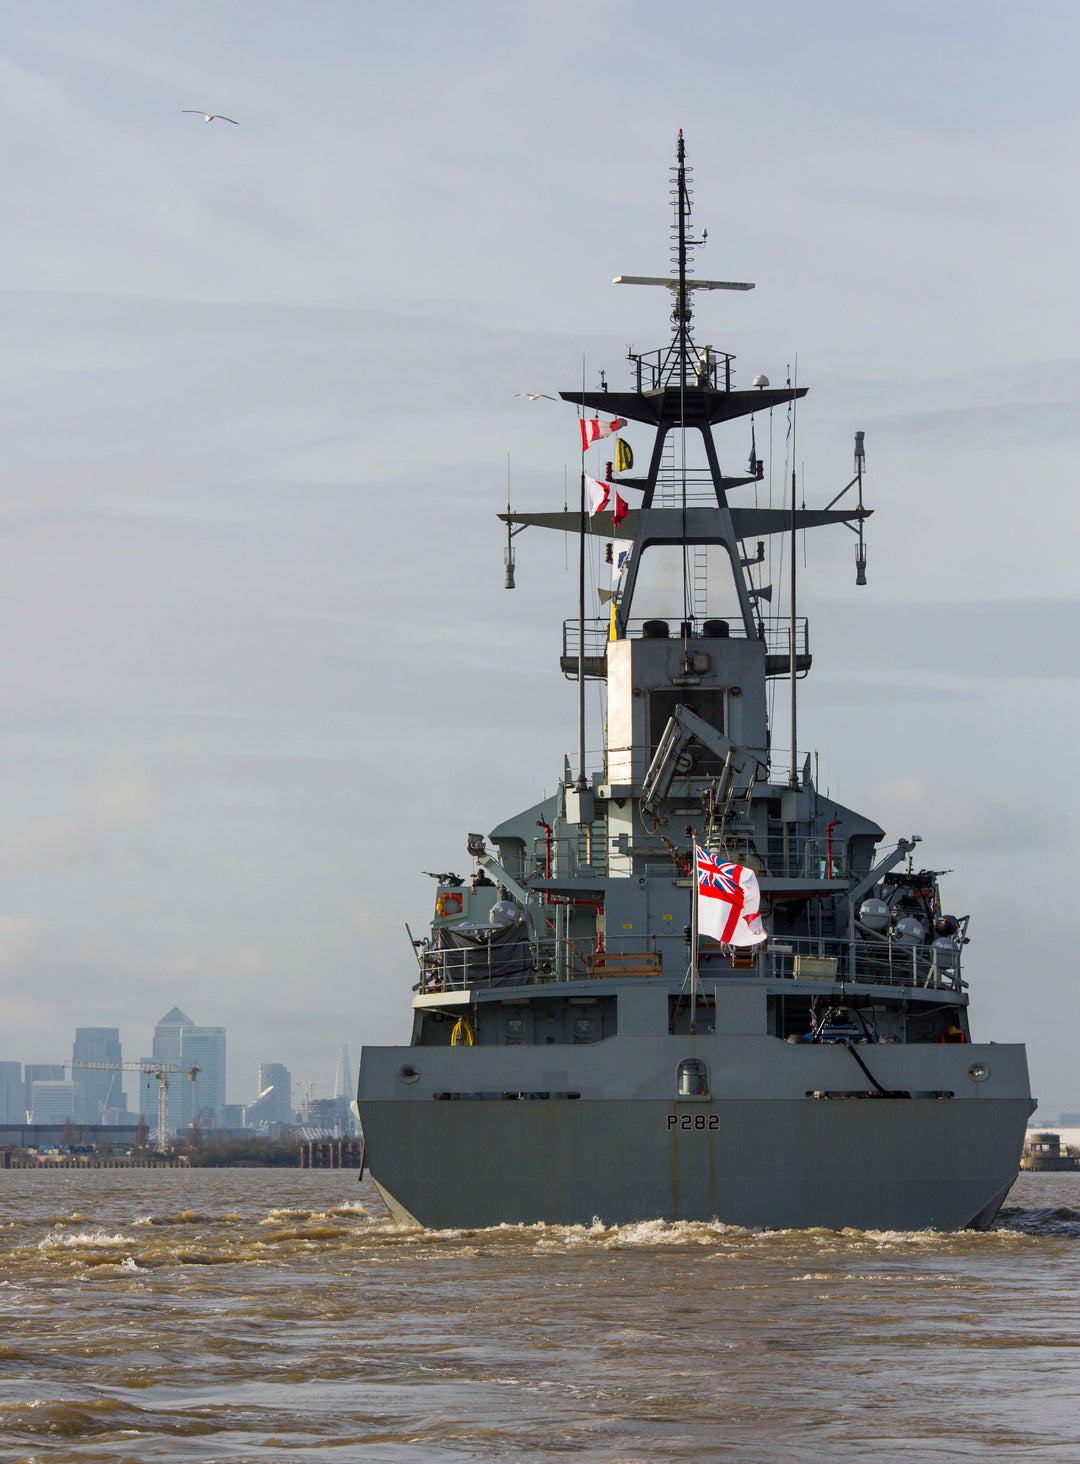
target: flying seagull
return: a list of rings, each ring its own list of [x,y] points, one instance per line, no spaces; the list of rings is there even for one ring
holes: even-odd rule
[[[534,401],[538,399],[545,399],[555,401],[556,399],[548,394],[536,394],[525,392],[519,392],[514,395],[517,397],[527,397],[530,401]]]
[[[241,125],[233,119],[229,118],[221,114],[208,114],[199,109],[181,109],[185,113],[202,116],[205,122],[209,123],[215,120],[224,120],[235,125]]]

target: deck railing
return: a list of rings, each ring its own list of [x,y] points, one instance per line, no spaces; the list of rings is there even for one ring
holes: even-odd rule
[[[545,873],[549,852],[552,875],[562,878],[588,873],[606,875],[609,856],[629,856],[637,866],[659,866],[679,877],[689,877],[689,866],[673,858],[669,844],[662,836],[639,833],[631,840],[626,834],[607,841],[605,822],[598,818],[588,846],[580,832],[566,833],[548,839],[542,835],[534,838],[528,868],[522,872],[531,877]],[[850,873],[847,843],[839,838],[769,834],[765,875],[778,877],[817,880],[848,880]]]
[[[662,976],[662,959],[655,939],[614,938],[599,945],[595,937],[562,937],[548,930],[530,942],[528,959],[507,969],[506,948],[489,944],[484,948],[420,949],[417,954],[420,971],[419,992],[461,991],[469,987],[493,987],[506,985],[561,982],[617,976]]]
[[[877,942],[779,936],[760,947],[739,954],[733,967],[732,952],[706,941],[699,950],[699,976],[707,980],[735,974],[805,983],[860,983],[961,992],[966,988],[961,974],[961,951],[885,940]],[[657,978],[664,974],[663,957],[656,938],[611,938],[599,943],[596,937],[565,937],[548,930],[515,948],[490,944],[466,949],[420,949],[417,954],[420,971],[419,992],[460,991],[472,987],[495,987],[625,977]],[[672,975],[673,943],[667,942],[668,977]],[[681,967],[682,955],[675,956],[675,967]],[[521,959],[509,958],[511,951],[519,952]]]
[[[766,874],[781,878],[838,879],[847,879],[850,872],[848,865],[848,844],[840,837],[833,838],[821,835],[799,836],[770,831],[765,842]]]
[[[886,939],[879,942],[855,941],[826,937],[816,938],[779,936],[770,940],[755,967],[762,976],[807,982],[836,981],[963,991],[960,949],[951,950],[927,944],[911,944]]]
[[[725,622],[728,626],[727,640],[763,639],[767,654],[787,655],[790,651],[790,618],[782,616],[764,616],[759,626],[764,634],[748,636],[741,618],[737,614]],[[610,617],[587,618],[584,625],[584,653],[587,658],[604,658],[610,637]],[[577,657],[579,641],[579,623],[576,617],[563,622],[563,657],[569,659]],[[796,654],[803,657],[809,653],[808,619],[801,616],[796,618]],[[632,618],[623,626],[623,638],[641,639],[645,618]],[[670,639],[681,639],[681,621],[668,620]],[[699,638],[704,620],[700,618],[692,622],[691,639]],[[652,621],[663,617],[648,617]]]

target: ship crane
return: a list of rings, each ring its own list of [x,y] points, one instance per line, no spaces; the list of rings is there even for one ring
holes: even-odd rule
[[[154,1147],[159,1151],[166,1149],[169,1133],[169,1077],[183,1073],[192,1083],[201,1069],[198,1065],[187,1067],[165,1062],[103,1062],[64,1060],[63,1066],[71,1069],[134,1072],[154,1077],[158,1084],[158,1113]]]

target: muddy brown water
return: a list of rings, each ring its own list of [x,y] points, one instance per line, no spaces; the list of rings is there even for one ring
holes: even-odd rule
[[[6,1461],[290,1461],[448,1464],[452,1461],[599,1461],[614,1464],[691,1460],[768,1464],[855,1460],[889,1464],[966,1460],[1080,1462],[1080,1176],[1022,1176],[993,1233],[747,1232],[717,1224],[499,1228],[482,1231],[405,1232],[391,1224],[371,1186],[348,1171],[102,1171],[0,1172],[0,1458]]]

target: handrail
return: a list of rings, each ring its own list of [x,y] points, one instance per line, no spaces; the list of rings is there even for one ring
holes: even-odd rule
[[[520,980],[493,974],[490,946],[487,953],[474,949],[428,949],[420,953],[420,980],[416,989],[425,994],[505,985],[563,982],[596,977],[629,968],[634,974],[647,968],[657,976],[663,973],[655,937],[631,938],[613,938],[598,952],[595,937],[568,937],[545,933],[531,941],[532,968],[521,972]]]
[[[823,980],[910,987],[961,992],[966,988],[961,973],[961,950],[948,950],[929,944],[909,944],[890,939],[879,942],[854,941],[833,937],[796,937],[778,936],[771,939],[759,962],[762,974],[772,978],[808,981]]]
[[[759,639],[764,641],[767,654],[790,654],[790,616],[763,616],[759,623],[758,632],[749,637],[741,617],[734,617],[727,621],[728,633],[723,639],[741,640]],[[590,656],[603,657],[610,637],[610,616],[587,618],[585,622],[585,653]],[[569,658],[577,655],[579,622],[577,616],[563,621],[563,656]],[[796,654],[803,657],[809,653],[808,618],[799,615],[796,619]],[[663,617],[631,618],[621,627],[622,638],[640,639],[647,619],[651,621]],[[678,639],[681,635],[681,621],[669,619],[670,639]],[[698,640],[705,617],[697,617],[693,622],[692,640]],[[713,620],[721,617],[706,617]]]
[[[926,944],[908,945],[896,940],[850,942],[842,938],[774,936],[764,947],[748,954],[753,964],[737,968],[743,980],[749,971],[767,979],[799,982],[810,988],[814,982],[881,985],[961,993],[967,988],[961,974],[961,952]],[[608,937],[600,949],[595,935],[575,936],[544,930],[530,938],[528,957],[515,972],[500,974],[495,970],[491,949],[425,949],[418,952],[421,992],[460,991],[472,987],[557,983],[615,974],[663,974],[657,937]],[[699,952],[699,970],[705,978],[724,977],[730,964],[730,950],[704,943]]]

